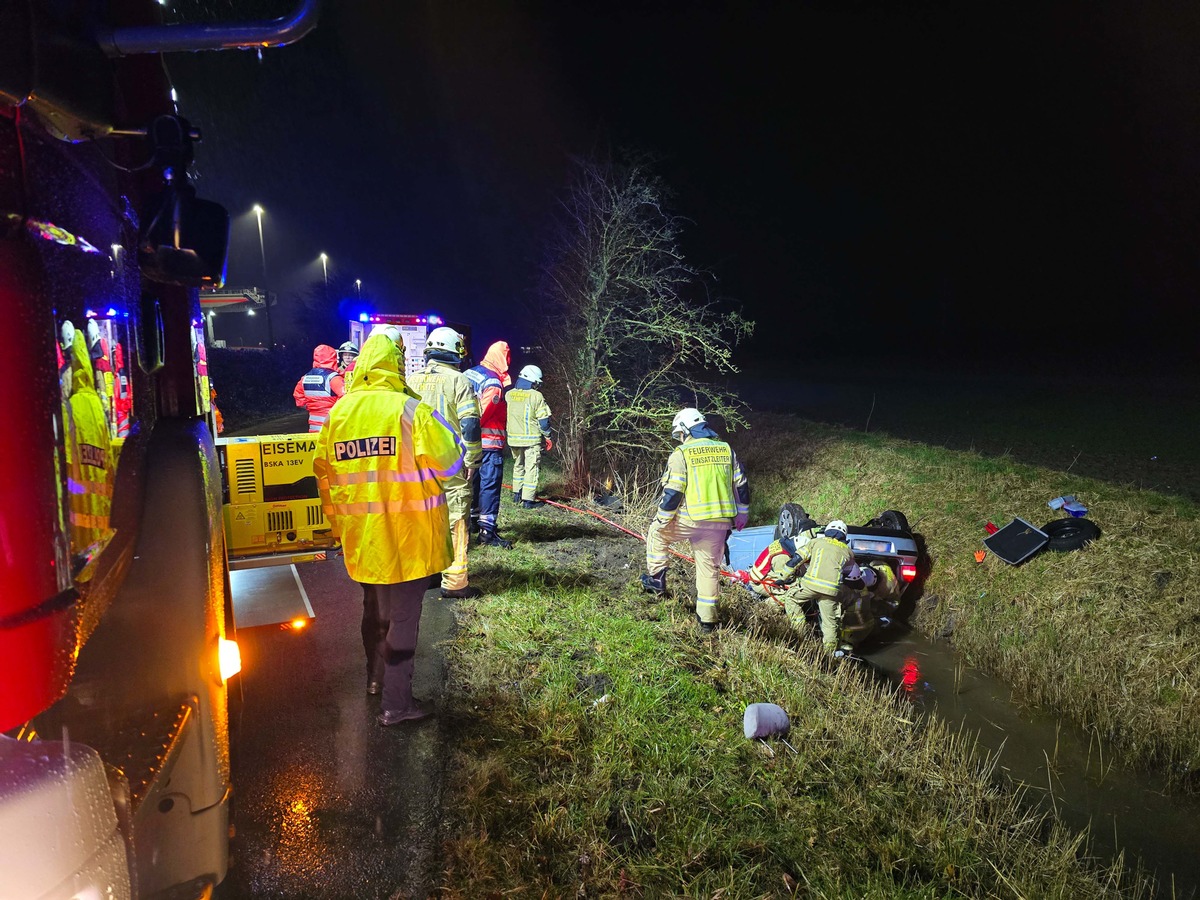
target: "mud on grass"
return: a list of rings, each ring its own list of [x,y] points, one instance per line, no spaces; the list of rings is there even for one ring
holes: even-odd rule
[[[800,501],[821,522],[835,517],[863,523],[887,507],[903,510],[926,544],[929,557],[923,588],[926,601],[918,603],[912,622],[930,637],[949,637],[970,663],[1004,679],[1026,700],[1058,711],[1120,747],[1132,761],[1159,767],[1182,788],[1200,788],[1200,621],[1188,587],[1200,582],[1200,512],[1189,499],[1152,493],[978,454],[950,450],[806,422],[793,417],[763,415],[738,449],[755,491],[751,523],[770,522],[783,501]],[[988,554],[977,564],[988,521],[1002,527],[1017,515],[1038,526],[1060,516],[1046,507],[1048,499],[1070,492],[1083,499],[1103,534],[1082,552],[1042,552],[1016,568]]]
[[[690,588],[665,601],[649,598],[634,587],[643,547],[630,538],[599,533],[520,543],[511,552],[489,549],[473,556],[473,580],[486,581],[487,595],[459,606],[459,631],[445,650],[450,673],[444,719],[456,737],[447,793],[442,896],[712,897],[1141,897],[1147,886],[1126,873],[1091,866],[1082,839],[1027,811],[1019,796],[996,784],[990,763],[964,738],[921,718],[853,667],[834,667],[810,641],[792,646],[728,627],[705,639],[696,635]],[[742,735],[741,716],[747,703],[777,701],[793,718],[787,742],[751,742]],[[507,532],[549,535],[557,523],[580,524],[572,515],[549,509],[507,514]]]

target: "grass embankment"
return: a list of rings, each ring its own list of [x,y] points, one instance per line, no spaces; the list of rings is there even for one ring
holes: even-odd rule
[[[1019,797],[996,784],[989,764],[974,754],[969,740],[913,713],[854,666],[837,667],[820,655],[815,641],[767,641],[729,627],[706,639],[697,636],[689,593],[652,603],[630,585],[640,569],[641,546],[585,520],[555,511],[516,511],[506,503],[502,515],[507,533],[519,541],[513,551],[483,550],[473,555],[472,579],[487,595],[460,608],[460,629],[446,652],[452,674],[445,695],[457,745],[446,802],[448,835],[444,848],[444,896],[940,897],[1128,897],[1144,895],[1144,887],[1115,871],[1089,868],[1079,861],[1080,840],[1027,810]],[[747,703],[778,702],[792,717],[787,742],[745,740],[740,719]]]
[[[926,542],[932,566],[913,620],[926,634],[948,634],[971,663],[999,675],[1027,699],[1057,709],[1121,747],[1133,759],[1164,768],[1177,779],[1195,788],[1200,767],[1200,613],[1189,594],[1200,578],[1200,512],[1188,501],[1016,463],[810,423],[787,416],[757,416],[752,431],[733,440],[756,489],[752,522],[768,522],[783,501],[801,501],[820,522],[835,517],[862,523],[885,508],[901,509]],[[1085,551],[1041,554],[1014,568],[989,554],[981,565],[975,561],[989,520],[1002,527],[1017,515],[1039,527],[1059,515],[1045,506],[1050,497],[1073,493],[1086,503],[1104,535]]]

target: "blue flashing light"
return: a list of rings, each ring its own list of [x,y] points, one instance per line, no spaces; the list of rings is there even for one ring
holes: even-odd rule
[[[117,310],[111,306],[107,311],[106,314],[109,318],[117,316]]]
[[[428,324],[433,325],[441,325],[445,323],[442,318],[435,315],[431,315],[427,317]]]
[[[369,322],[370,318],[368,314],[364,312],[359,315],[359,321],[365,323]]]

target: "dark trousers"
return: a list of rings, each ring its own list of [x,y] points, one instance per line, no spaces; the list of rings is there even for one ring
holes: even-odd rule
[[[364,584],[362,635],[369,680],[383,682],[381,709],[385,711],[405,711],[413,706],[412,681],[423,596],[430,580],[426,577],[410,581],[385,585]]]
[[[480,528],[494,531],[496,527],[496,519],[499,512],[504,463],[504,453],[501,449],[492,450],[483,450],[482,460],[478,473],[479,484],[478,521]]]

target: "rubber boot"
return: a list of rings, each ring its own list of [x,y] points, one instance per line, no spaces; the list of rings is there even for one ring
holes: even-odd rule
[[[700,619],[697,613],[697,620],[699,628],[699,632],[702,634],[710,634],[714,632],[718,624],[714,622],[706,622]]]
[[[486,528],[480,528],[478,536],[478,544],[486,546],[495,546],[504,549],[511,549],[513,545],[512,541],[502,538],[495,530]]]

